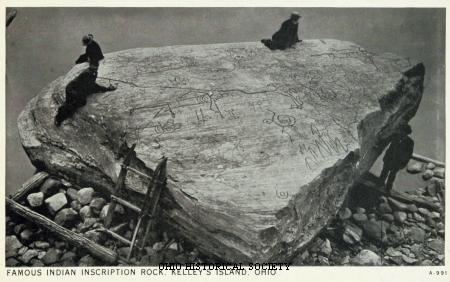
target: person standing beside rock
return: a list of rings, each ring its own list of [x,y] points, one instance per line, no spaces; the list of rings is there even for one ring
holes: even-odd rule
[[[394,137],[389,146],[383,158],[383,167],[382,171],[380,175],[380,180],[385,186],[387,192],[390,193],[392,189],[395,178],[398,171],[404,168],[408,163],[412,156],[414,147],[414,142],[408,135],[412,133],[411,127],[408,125],[406,125],[401,128],[399,133]]]
[[[116,90],[116,86],[112,86],[106,87],[99,85],[95,82],[97,75],[95,70],[88,68],[82,72],[66,86],[66,99],[64,103],[59,107],[54,123],[58,128],[62,122],[73,115],[77,109],[85,105],[87,101],[87,95],[94,93],[98,93]]]
[[[272,39],[262,39],[261,42],[267,47],[272,50],[278,49],[283,50],[293,47],[297,43],[302,41],[298,37],[298,22],[301,17],[297,12],[292,12],[290,19],[283,22],[279,30],[274,34],[273,33]]]
[[[98,70],[99,64],[100,61],[104,59],[104,57],[100,46],[93,38],[95,37],[91,34],[90,34],[83,36],[82,41],[83,46],[86,46],[85,54],[79,55],[81,56],[77,59],[75,63],[78,64],[86,62],[89,62],[89,68],[93,71],[95,71],[95,75],[96,75]]]

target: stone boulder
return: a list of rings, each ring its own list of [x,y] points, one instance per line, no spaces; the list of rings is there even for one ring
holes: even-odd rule
[[[32,193],[27,196],[27,201],[30,206],[34,208],[35,207],[40,207],[43,203],[44,197],[44,193],[42,192],[38,192],[36,193]]]
[[[38,256],[38,251],[34,249],[28,249],[19,259],[26,264],[27,264],[34,258]]]
[[[422,229],[418,227],[414,226],[412,228],[407,231],[406,237],[412,241],[413,242],[419,243],[423,243],[426,237],[426,232]]]
[[[132,49],[105,55],[106,59],[100,67],[97,82],[101,84],[118,83],[116,91],[90,95],[87,104],[59,127],[55,127],[53,120],[58,108],[65,100],[65,86],[86,68],[87,64],[78,65],[49,85],[27,105],[18,120],[22,143],[32,163],[81,187],[92,186],[100,193],[109,194],[114,186],[126,148],[137,142],[136,157],[131,166],[149,175],[163,155],[168,157],[169,178],[166,192],[162,194],[163,220],[173,225],[184,237],[196,243],[201,251],[231,262],[284,261],[292,257],[307,245],[339,210],[350,188],[358,177],[369,170],[396,131],[414,116],[421,101],[425,69],[423,65],[392,54],[377,55],[351,42],[323,39],[304,41],[295,48],[284,51],[271,51],[259,43],[243,43]],[[147,179],[129,172],[125,181],[132,201],[139,203],[149,184]]]
[[[62,254],[62,251],[55,248],[52,248],[48,250],[43,258],[42,257],[42,262],[46,265],[50,265],[55,263],[58,262]]]
[[[40,188],[40,192],[42,192],[47,197],[52,195],[58,192],[58,191],[61,186],[61,182],[53,178],[47,178],[41,186]]]
[[[344,229],[342,237],[345,243],[352,245],[357,243],[361,241],[363,232],[363,230],[357,226],[351,223],[346,223],[344,227]]]
[[[84,221],[87,218],[89,218],[93,216],[92,209],[91,210],[90,206],[85,206],[80,209],[79,214]]]
[[[408,163],[407,170],[410,174],[411,173],[415,174],[416,173],[422,172],[423,167],[423,163],[415,161],[411,161]]]
[[[82,267],[86,267],[95,266],[96,264],[96,262],[94,258],[89,255],[87,255],[83,257],[79,260],[79,266]]]
[[[6,236],[5,241],[5,257],[7,258],[16,256],[18,251],[23,247],[23,244],[19,241],[15,235],[10,235],[12,236]]]
[[[445,178],[445,169],[441,167],[434,169],[434,176],[438,177],[436,178],[441,178],[441,179]]]
[[[47,242],[43,241],[35,241],[34,243],[34,247],[35,247],[39,249],[47,250],[50,246],[51,245]]]
[[[398,222],[400,223],[404,223],[405,222],[407,218],[407,214],[405,212],[401,211],[397,211],[392,215],[394,215],[394,219]]]
[[[79,216],[78,214],[74,209],[70,208],[67,208],[60,210],[56,215],[54,220],[57,224],[68,227],[67,226],[75,221]]]
[[[92,201],[94,193],[95,192],[93,188],[89,187],[85,188],[83,188],[78,191],[78,201],[83,205],[88,205]]]
[[[78,200],[78,190],[77,190],[73,188],[68,188],[66,192],[67,196],[71,201]]]
[[[28,229],[24,229],[20,234],[20,237],[22,242],[27,242],[31,241],[33,237],[35,234],[36,233],[32,231],[33,230],[26,228]]]
[[[365,250],[361,250],[361,251],[358,255],[351,259],[351,263],[354,265],[365,266],[380,266],[381,264],[381,259],[379,255],[370,250],[364,249]]]
[[[64,193],[58,193],[46,199],[45,202],[47,205],[48,209],[51,214],[55,214],[57,212],[67,204],[67,199]]]
[[[363,221],[359,223],[364,232],[365,236],[372,239],[380,242],[384,242],[386,239],[386,224],[382,224],[385,222],[381,221]]]
[[[105,205],[106,204],[106,200],[105,199],[100,197],[95,197],[97,198],[93,198],[89,206],[93,209],[99,212],[100,212]]]

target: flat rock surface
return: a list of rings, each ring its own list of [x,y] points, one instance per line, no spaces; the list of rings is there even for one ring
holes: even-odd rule
[[[129,145],[137,143],[138,168],[149,173],[163,155],[168,157],[169,189],[178,208],[167,214],[184,235],[195,242],[202,238],[210,241],[203,248],[213,250],[215,245],[224,247],[224,251],[211,251],[224,259],[265,260],[276,257],[276,247],[283,242],[291,244],[292,249],[303,246],[338,210],[354,175],[347,170],[329,172],[329,182],[312,197],[324,169],[331,167],[359,147],[367,158],[360,161],[348,161],[354,169],[368,170],[379,153],[371,147],[378,133],[401,122],[407,122],[415,113],[422,94],[421,82],[406,80],[401,73],[413,67],[411,61],[391,54],[375,55],[352,43],[335,40],[307,40],[289,51],[271,51],[258,43],[244,43],[133,49],[108,54],[100,68],[97,82],[101,84],[118,83],[117,91],[91,95],[86,106],[57,129],[52,123],[58,107],[65,99],[64,86],[87,65],[75,66],[68,74],[52,83],[30,102],[19,119],[19,128],[23,144],[34,164],[70,179],[111,191],[120,169],[120,145],[124,140]],[[369,113],[380,112],[379,98],[395,90],[401,93],[389,111],[384,110],[364,127],[365,137],[358,133],[358,125]],[[129,175],[126,186],[138,193],[144,193],[148,184],[145,179]],[[280,215],[280,211],[293,204],[296,215]],[[397,83],[403,79],[404,88],[399,89]]]

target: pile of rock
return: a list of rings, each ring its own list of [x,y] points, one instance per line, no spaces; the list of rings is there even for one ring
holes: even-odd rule
[[[430,163],[426,164],[420,162],[414,161],[412,161],[408,163],[407,171],[412,174],[421,173],[424,180],[426,180],[430,179],[434,177],[441,179],[445,179],[445,169],[442,167],[437,167],[434,163]]]
[[[382,196],[376,205],[368,207],[343,207],[334,220],[311,244],[309,248],[293,259],[292,265],[444,265],[444,247],[445,227],[444,200],[445,190],[443,169],[412,162],[407,170],[412,173],[423,173],[423,178],[427,180],[427,186],[414,191],[414,196],[439,206],[439,210],[430,210],[422,206],[404,203],[390,196]],[[103,223],[109,204],[107,200],[90,187],[78,188],[64,181],[48,178],[37,192],[29,194],[21,203],[46,216],[61,225],[115,251],[122,257],[127,257],[129,247],[109,237],[102,231]],[[6,217],[6,266],[95,266],[103,264],[88,254],[85,250],[72,247],[36,226],[19,218],[11,215]],[[176,234],[167,226],[161,227],[152,232],[140,259],[132,259],[131,263],[139,265],[156,265],[162,262],[216,262],[199,253],[194,245],[167,234]],[[112,230],[130,241],[135,225],[136,214],[117,204]]]
[[[407,171],[412,174],[421,173],[423,179],[429,182],[429,185],[426,186],[426,192],[420,189],[418,190],[419,194],[426,194],[431,197],[433,201],[438,202],[436,201],[442,202],[445,198],[445,187],[443,179],[445,178],[445,169],[442,167],[436,167],[436,165],[432,163],[424,164],[416,161],[412,161],[408,164]]]
[[[368,208],[356,207],[352,209],[345,207],[339,212],[335,221],[323,231],[321,235],[314,241],[309,249],[296,257],[292,263],[299,265],[433,265],[443,265],[444,261],[445,214],[444,209],[445,204],[444,199],[445,189],[443,168],[436,168],[433,163],[426,165],[412,161],[406,170],[411,173],[423,172],[423,177],[427,182],[426,189],[420,188],[414,191],[414,196],[419,198],[426,202],[439,206],[439,210],[430,210],[422,206],[404,203],[390,196],[384,196],[380,197],[378,204]]]
[[[49,218],[60,225],[113,250],[123,257],[127,256],[129,248],[121,243],[111,238],[103,232],[103,223],[108,207],[107,200],[90,187],[78,188],[64,181],[48,178],[39,188],[37,192],[30,194],[20,203]],[[17,216],[9,215],[6,219],[7,230],[6,243],[6,266],[93,266],[102,265],[102,262],[95,259],[84,250],[73,247],[62,241],[35,225]],[[143,254],[138,259],[133,259],[131,263],[141,265],[156,265],[161,262],[185,262],[200,261],[198,252],[189,244],[170,237],[168,231],[158,230],[152,233]],[[131,241],[131,239],[135,225],[136,214],[128,214],[122,205],[116,205],[115,212],[114,225],[111,229]]]

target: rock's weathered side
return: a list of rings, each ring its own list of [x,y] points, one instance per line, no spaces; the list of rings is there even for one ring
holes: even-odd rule
[[[423,93],[424,66],[392,54],[376,55],[352,43],[328,40],[307,40],[287,51],[271,51],[257,43],[245,43],[134,49],[108,54],[99,72],[98,83],[118,83],[117,91],[92,95],[85,106],[58,129],[52,123],[58,107],[65,99],[64,88],[86,65],[76,66],[66,75],[53,82],[29,103],[19,118],[19,129],[23,145],[34,165],[82,186],[91,186],[107,194],[114,186],[124,153],[122,144],[136,144],[137,159],[131,166],[150,174],[162,155],[169,157],[169,174],[168,189],[163,196],[164,219],[178,229],[181,235],[196,243],[203,252],[234,262],[286,261],[302,249],[339,210],[351,186],[361,174],[367,171],[386,146],[396,130],[415,115]],[[138,195],[145,193],[149,181],[129,172],[126,182],[127,187]]]

